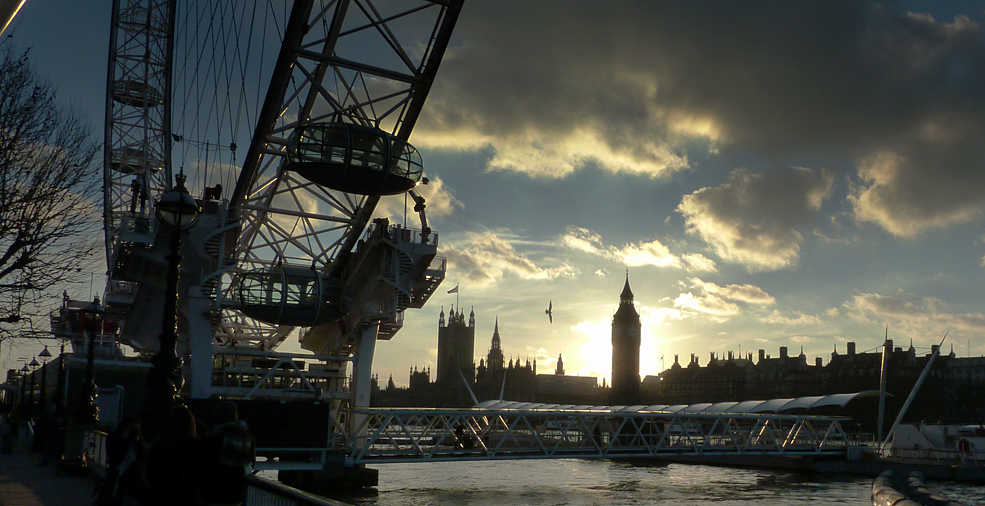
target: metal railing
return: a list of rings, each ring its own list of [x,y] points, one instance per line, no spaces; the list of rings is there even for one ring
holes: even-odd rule
[[[362,416],[353,449],[352,462],[357,463],[376,461],[396,462],[544,458],[608,458],[701,455],[845,455],[851,443],[841,427],[839,418],[808,416],[751,414],[690,414],[659,412],[622,412],[579,410],[401,409],[364,408],[355,411]]]
[[[243,506],[348,506],[347,504],[311,494],[255,475],[250,475],[247,479],[247,498]],[[85,429],[82,439],[82,451],[85,455],[86,465],[89,471],[99,477],[105,476],[107,464],[106,445],[107,434],[103,430]]]
[[[274,481],[268,480],[253,475],[248,478],[247,498],[242,506],[348,506],[347,504],[301,491]]]
[[[89,471],[99,476],[105,476],[106,470],[108,465],[107,456],[106,445],[108,434],[102,430],[86,429],[83,434],[82,443],[83,445],[82,452],[85,456],[86,465]]]
[[[956,449],[940,449],[934,448],[930,449],[918,448],[911,449],[905,448],[886,448],[881,455],[885,458],[903,461],[908,460],[916,462],[932,462],[936,464],[959,465],[967,465],[976,466],[981,465],[982,461],[981,457],[985,456],[985,452],[971,451],[966,452]]]

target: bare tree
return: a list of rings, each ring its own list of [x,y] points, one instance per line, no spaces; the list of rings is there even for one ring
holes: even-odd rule
[[[89,277],[100,243],[99,197],[102,187],[95,159],[100,147],[91,138],[88,120],[77,111],[59,106],[54,88],[38,76],[29,63],[28,52],[18,53],[0,43],[0,341],[40,326],[49,308],[60,300],[51,292],[58,292],[67,284]]]

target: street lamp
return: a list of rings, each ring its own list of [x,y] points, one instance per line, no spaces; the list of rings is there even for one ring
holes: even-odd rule
[[[63,340],[60,347],[60,353],[58,359],[58,364],[55,394],[54,402],[58,416],[61,417],[64,413],[66,400],[64,391],[65,387],[65,344]]]
[[[31,386],[29,394],[30,396],[28,403],[27,410],[27,419],[33,418],[34,404],[35,399],[34,394],[35,373],[36,369],[40,364],[37,361],[35,356],[31,362],[27,364],[31,369]]]
[[[149,435],[153,435],[174,404],[177,395],[183,385],[182,370],[182,361],[177,355],[177,313],[179,272],[182,258],[180,254],[182,232],[196,224],[201,214],[200,208],[185,186],[186,176],[180,172],[176,177],[177,185],[173,190],[164,195],[156,205],[156,210],[159,220],[170,228],[172,234],[171,249],[168,258],[167,280],[161,332],[159,336],[159,350],[152,360],[152,366],[147,378],[148,392],[142,411],[144,425]]]
[[[41,387],[39,395],[39,402],[41,411],[40,414],[40,419],[43,426],[47,419],[46,379],[47,363],[52,356],[46,344],[39,356],[42,358],[42,364]]]
[[[84,379],[80,389],[80,396],[75,409],[73,418],[76,425],[93,425],[97,423],[98,413],[95,396],[96,392],[96,386],[94,380],[94,369],[96,333],[101,330],[104,312],[98,297],[94,297],[93,302],[81,310],[87,321],[87,325],[82,326],[87,338],[87,359]]]
[[[26,414],[27,416],[25,400],[26,402],[26,388],[27,374],[29,370],[28,366],[26,362],[20,370],[21,395],[20,400],[20,410],[21,418],[26,420]]]

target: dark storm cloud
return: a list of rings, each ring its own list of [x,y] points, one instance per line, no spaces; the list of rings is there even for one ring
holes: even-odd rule
[[[850,198],[858,220],[876,223],[895,235],[910,237],[931,228],[967,221],[981,215],[985,195],[985,129],[976,128],[971,132],[953,133],[953,127],[951,135],[959,138],[931,140],[920,139],[895,151],[879,151],[858,159],[858,172],[860,181],[853,189]]]
[[[728,183],[715,187],[703,188],[683,198],[678,210],[684,216],[688,231],[701,237],[723,259],[746,265],[755,270],[771,270],[793,265],[798,258],[803,237],[798,228],[810,222],[830,193],[833,185],[833,175],[826,171],[812,171],[801,167],[755,174],[743,169],[734,170]]]
[[[834,2],[486,2],[467,5],[456,33],[466,45],[451,52],[443,63],[435,95],[447,94],[455,100],[442,101],[447,107],[433,112],[444,127],[475,128],[487,135],[502,136],[530,130],[563,133],[586,125],[598,128],[608,143],[617,148],[632,147],[632,135],[663,136],[676,124],[675,114],[712,119],[730,141],[767,149],[786,150],[823,145],[865,147],[871,142],[888,142],[917,127],[937,111],[972,108],[983,112],[985,63],[978,26],[964,18],[946,24],[925,16],[894,12],[880,3],[853,1]]]
[[[692,154],[723,151],[750,152],[763,156],[811,154],[846,158],[859,162],[854,205],[858,219],[875,222],[896,234],[911,234],[922,229],[968,219],[983,207],[985,184],[960,185],[963,176],[982,173],[985,151],[977,141],[985,129],[985,53],[980,25],[964,16],[939,21],[926,14],[901,12],[893,3],[854,1],[779,2],[698,1],[694,2],[475,2],[466,5],[455,34],[462,43],[447,54],[416,135],[424,143],[458,149],[494,148],[490,168],[521,171],[535,176],[562,177],[592,161],[607,170],[663,175],[693,167]],[[886,154],[902,157],[893,178],[873,169],[872,160]],[[939,195],[918,191],[941,177],[950,184]],[[895,215],[916,223],[906,227]]]

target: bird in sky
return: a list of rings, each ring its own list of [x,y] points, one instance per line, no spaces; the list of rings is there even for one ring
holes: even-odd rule
[[[550,323],[553,323],[552,310],[552,301],[549,301],[549,306],[545,311],[549,318]]]

